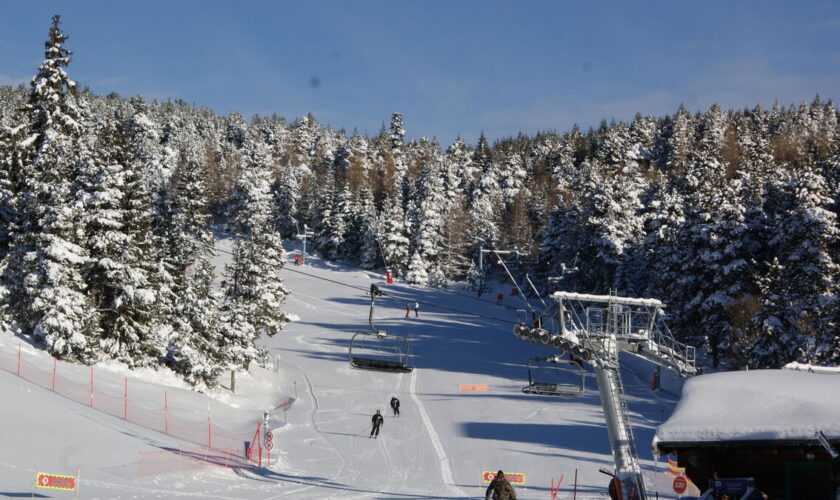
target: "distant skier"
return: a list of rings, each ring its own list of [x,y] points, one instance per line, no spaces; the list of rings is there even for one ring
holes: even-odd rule
[[[503,471],[499,470],[494,478],[489,485],[485,494],[485,500],[489,500],[492,493],[492,499],[497,500],[516,500],[516,495],[514,489],[504,475]]]
[[[390,400],[390,405],[393,411],[393,413],[395,417],[399,417],[400,413],[399,409],[400,403],[399,399],[395,396]]]
[[[410,314],[410,305],[407,301],[406,305],[406,309],[405,318],[408,318]]]
[[[381,414],[379,409],[377,409],[375,414],[372,417],[372,429],[369,437],[378,438],[380,427],[384,422],[384,419]]]
[[[497,298],[497,300],[496,304],[499,305],[500,305],[504,297],[504,295],[503,293],[499,293],[496,298]]]
[[[419,303],[415,301],[414,306],[415,317],[419,317]]]

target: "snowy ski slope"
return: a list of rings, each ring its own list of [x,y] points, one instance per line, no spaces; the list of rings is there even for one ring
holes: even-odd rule
[[[550,482],[564,477],[558,499],[570,499],[577,472],[577,499],[605,499],[608,478],[597,470],[613,468],[597,388],[589,376],[584,397],[574,400],[522,394],[527,378],[525,363],[529,357],[550,355],[550,349],[518,341],[511,332],[515,309],[477,298],[465,291],[444,291],[395,283],[389,286],[381,275],[308,257],[305,266],[286,265],[284,282],[292,292],[285,309],[299,318],[281,334],[262,341],[277,361],[276,373],[260,370],[237,377],[237,394],[221,389],[208,398],[185,390],[170,376],[154,373],[130,374],[116,367],[98,366],[99,378],[117,385],[127,376],[134,394],[151,396],[166,390],[196,415],[203,415],[212,402],[214,424],[248,433],[265,411],[269,411],[275,446],[270,468],[212,468],[183,456],[201,452],[200,446],[91,409],[0,369],[0,393],[4,406],[0,419],[4,437],[0,449],[0,496],[30,496],[36,471],[80,476],[79,498],[297,498],[422,499],[483,498],[482,471],[525,473],[525,485],[515,485],[520,499],[550,498]],[[654,485],[647,490],[672,499],[661,461],[655,465],[649,450],[655,426],[673,410],[675,396],[649,390],[650,368],[636,363],[624,375],[637,445]],[[369,297],[364,293],[375,282],[387,296],[378,300],[373,322],[382,330],[411,339],[413,373],[397,374],[350,369],[347,343],[355,331],[368,331]],[[369,439],[370,416],[379,408],[386,417],[379,439]],[[217,239],[219,269],[229,256],[230,240]],[[16,354],[18,339],[0,336],[0,352]],[[420,318],[405,318],[405,302],[420,302]],[[393,395],[401,399],[401,418],[392,418],[388,402]],[[459,392],[460,384],[487,384],[485,392]],[[34,493],[55,498],[72,497],[72,493],[39,489]],[[52,362],[46,357],[29,349],[29,356],[49,368]],[[517,297],[505,297],[506,306],[516,306]],[[74,375],[84,382],[84,370]]]

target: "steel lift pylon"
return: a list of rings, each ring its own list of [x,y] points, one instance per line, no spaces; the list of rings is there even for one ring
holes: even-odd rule
[[[636,450],[620,373],[619,353],[626,352],[646,359],[662,367],[676,371],[683,375],[696,374],[694,347],[676,341],[661,319],[664,306],[660,300],[560,292],[556,292],[551,296],[557,303],[557,322],[560,331],[552,332],[518,323],[513,332],[522,340],[554,347],[575,353],[592,364],[597,381],[615,466],[615,476],[619,484],[620,498],[624,500],[645,500],[647,496],[640,463]]]

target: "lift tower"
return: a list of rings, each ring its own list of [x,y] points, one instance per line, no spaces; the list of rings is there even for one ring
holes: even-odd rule
[[[620,373],[619,352],[626,352],[646,359],[658,365],[685,375],[696,374],[694,347],[677,342],[660,318],[664,306],[660,300],[583,294],[566,292],[556,292],[551,296],[557,303],[557,333],[519,323],[513,330],[520,339],[568,351],[593,365],[599,390],[615,466],[615,477],[619,480],[622,500],[643,500],[647,498],[640,462],[636,451]]]

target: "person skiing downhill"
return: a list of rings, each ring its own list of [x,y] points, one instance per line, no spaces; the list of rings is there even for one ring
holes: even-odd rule
[[[400,403],[399,399],[395,396],[393,396],[390,402],[390,405],[393,411],[393,413],[395,417],[399,417],[400,415],[399,409]]]
[[[491,499],[491,493],[493,500],[516,500],[516,495],[514,489],[504,475],[503,471],[499,470],[487,488],[485,495],[485,500]]]
[[[372,429],[369,437],[378,438],[380,427],[384,422],[384,419],[381,414],[379,409],[377,409],[375,414],[372,417]]]
[[[419,303],[415,301],[414,306],[415,317],[419,317]]]

